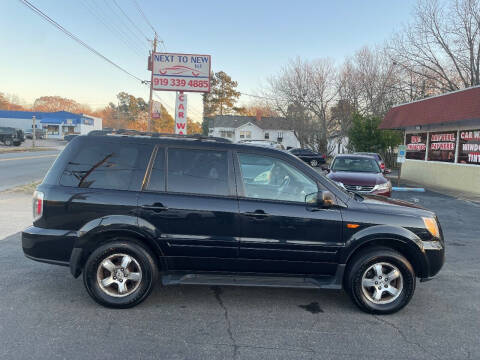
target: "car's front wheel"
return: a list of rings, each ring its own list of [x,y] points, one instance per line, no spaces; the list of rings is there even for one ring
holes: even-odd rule
[[[398,311],[408,304],[412,297],[415,289],[416,281],[414,269],[408,260],[398,252],[388,248],[375,248],[361,253],[354,257],[349,265],[345,285],[348,293],[359,308],[368,313],[385,314],[393,313]]]
[[[154,286],[158,276],[158,268],[151,254],[145,247],[138,243],[127,239],[115,239],[117,240],[102,245],[92,252],[85,265],[83,276],[84,284],[90,296],[98,303],[105,306],[115,308],[127,308],[132,307],[138,304],[148,297]]]

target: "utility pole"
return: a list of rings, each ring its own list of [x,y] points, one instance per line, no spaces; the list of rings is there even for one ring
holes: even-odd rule
[[[150,85],[149,104],[149,108],[148,125],[147,129],[149,133],[150,132],[152,131],[152,125],[153,117],[152,119],[153,105],[152,99],[153,91],[153,75],[154,71],[153,66],[154,61],[153,60],[154,53],[156,52],[157,42],[157,36],[156,32],[154,37],[153,44],[153,50],[151,53],[150,59],[151,65],[151,78]]]
[[[35,148],[36,132],[36,117],[34,114],[32,117],[32,147]]]

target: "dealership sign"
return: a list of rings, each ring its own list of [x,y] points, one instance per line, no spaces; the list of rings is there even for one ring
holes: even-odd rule
[[[176,100],[175,117],[175,134],[186,135],[187,133],[187,111],[186,113],[187,105],[187,95],[182,92],[177,92]]]
[[[152,82],[153,90],[194,92],[210,92],[210,83],[211,61],[210,55],[187,54],[163,53],[156,53],[152,54],[153,68]]]

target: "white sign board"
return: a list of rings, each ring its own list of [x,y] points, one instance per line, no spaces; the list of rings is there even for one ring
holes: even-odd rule
[[[152,118],[160,118],[161,116],[161,103],[156,101],[152,101]]]
[[[186,135],[187,133],[187,95],[182,92],[177,92],[176,97],[175,120],[175,134]]]
[[[154,53],[152,57],[153,63],[153,67],[152,82],[154,90],[173,91],[198,92],[210,92],[210,82],[211,60],[210,55],[185,54],[163,53]]]
[[[403,163],[405,162],[406,154],[406,145],[399,145],[398,149],[397,162],[398,163]]]

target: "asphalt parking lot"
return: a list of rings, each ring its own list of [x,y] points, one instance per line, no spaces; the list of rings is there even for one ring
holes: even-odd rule
[[[480,204],[457,199],[431,192],[421,193],[405,192],[393,196],[418,203],[437,212],[445,234],[447,246],[447,262],[435,280],[417,284],[416,292],[410,304],[399,313],[387,316],[374,316],[361,313],[341,291],[193,286],[158,287],[148,299],[136,308],[125,310],[104,309],[93,302],[84,290],[82,280],[72,278],[67,268],[33,262],[22,255],[19,233],[0,240],[1,279],[0,284],[0,359],[233,359],[480,359],[480,281]]]

